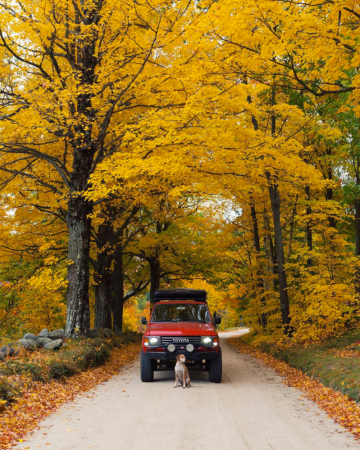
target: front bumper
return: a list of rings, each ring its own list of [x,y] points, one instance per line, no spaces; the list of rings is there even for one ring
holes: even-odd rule
[[[166,361],[175,361],[177,355],[181,354],[185,355],[187,360],[192,360],[197,362],[201,362],[203,360],[208,360],[216,358],[218,354],[218,350],[211,348],[203,347],[195,348],[195,351],[189,352],[184,348],[179,347],[173,352],[168,351],[164,348],[156,347],[158,348],[146,348],[145,353],[146,358],[157,360]]]

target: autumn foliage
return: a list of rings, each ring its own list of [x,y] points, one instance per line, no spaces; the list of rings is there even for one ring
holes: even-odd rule
[[[238,325],[240,317],[251,327],[256,342],[315,341],[340,332],[359,321],[360,275],[360,164],[358,42],[360,8],[351,1],[313,2],[234,0],[190,2],[180,0],[173,2],[57,1],[0,2],[0,117],[2,129],[0,140],[0,259],[1,263],[0,324],[2,335],[65,326],[69,338],[86,332],[90,327],[138,330],[140,315],[158,287],[204,286],[210,291],[210,307],[222,315],[227,326]]]

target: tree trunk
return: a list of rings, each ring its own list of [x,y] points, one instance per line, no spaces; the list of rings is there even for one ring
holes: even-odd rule
[[[355,256],[360,256],[360,200],[356,197],[355,204],[355,232],[356,236],[355,237],[356,243],[355,252]]]
[[[109,224],[105,223],[100,225],[96,236],[97,252],[97,260],[95,278],[96,283],[95,294],[95,328],[112,328],[112,324],[111,313],[112,309],[111,294],[111,282],[112,278],[111,271],[111,265],[113,257],[112,253],[113,241],[113,227]]]
[[[90,323],[89,294],[89,260],[91,221],[88,217],[92,210],[92,205],[80,196],[74,196],[69,199],[68,205],[67,222],[69,234],[68,251],[68,258],[69,262],[68,269],[67,313],[65,332],[66,337],[73,337],[79,334],[83,334],[89,329]]]
[[[309,251],[313,251],[313,240],[312,229],[308,219],[306,232],[307,240],[307,244]],[[305,190],[308,202],[309,200],[310,202],[310,187],[306,186]],[[313,262],[312,257],[309,257],[307,261],[307,265],[308,267],[312,267],[313,266]],[[309,217],[312,213],[312,208],[308,205],[306,209],[306,213]]]
[[[73,153],[72,171],[70,177],[70,188],[68,204],[67,222],[69,233],[68,256],[69,263],[68,268],[67,317],[65,332],[66,337],[73,337],[79,334],[83,334],[89,329],[90,323],[89,298],[89,276],[91,220],[88,216],[92,213],[93,204],[83,198],[82,193],[87,189],[95,153],[98,149],[92,138],[92,125],[95,115],[92,106],[92,94],[88,89],[93,85],[95,77],[95,68],[97,64],[95,49],[97,38],[95,33],[85,40],[79,39],[73,61],[79,69],[78,73],[79,89],[76,99],[74,99],[73,114],[77,119],[74,124],[73,130],[69,130],[68,137]]]
[[[285,265],[281,219],[280,196],[279,189],[276,180],[271,176],[270,172],[266,172],[266,176],[268,181],[268,187],[272,210],[275,239],[275,243],[277,260],[279,285],[281,316],[285,334],[291,333],[290,326],[290,313],[287,286],[286,274],[284,265]],[[271,119],[271,131],[273,136],[275,136],[276,130],[276,119],[275,114],[272,114]],[[271,104],[275,106],[275,85],[273,86]]]
[[[280,199],[280,195],[277,183],[276,182],[268,171],[266,171],[266,175],[268,182],[268,188],[272,210],[275,239],[276,254],[278,271],[278,275],[280,295],[280,302],[282,321],[285,334],[291,334],[290,319],[289,301],[288,299],[286,275],[284,265],[284,255],[281,222]],[[276,119],[275,114],[272,114],[271,119],[271,132],[273,136],[275,136],[276,128]],[[272,91],[271,105],[275,106],[275,86],[274,84]],[[258,123],[255,117],[252,117],[252,122],[256,132],[259,128]],[[250,104],[251,102],[250,94],[247,99]]]
[[[267,173],[267,177],[269,181],[269,194],[272,208],[275,239],[275,243],[277,259],[278,273],[280,297],[280,301],[282,321],[286,334],[290,333],[289,332],[290,316],[288,295],[287,290],[287,285],[286,274],[284,266],[285,263],[284,258],[283,241],[282,234],[281,221],[280,198],[278,187],[277,185],[272,183],[270,178],[270,174]]]
[[[355,239],[356,243],[355,252],[355,256],[358,257],[360,256],[360,200],[356,197],[355,204]],[[355,266],[355,292],[359,304],[360,296],[360,262],[358,259]],[[356,178],[358,186],[360,184],[359,175]]]
[[[160,263],[158,256],[154,256],[152,257],[148,257],[147,259],[149,263],[150,267],[150,273],[151,277],[150,286],[150,303],[153,303],[155,291],[159,289],[160,285],[161,272]]]
[[[332,201],[333,199],[333,190],[331,187],[327,187],[326,192],[326,200],[328,201]],[[329,165],[327,171],[328,178],[329,180],[333,180],[333,173],[331,165]],[[336,221],[334,217],[329,217],[329,224],[331,228],[336,228]],[[329,147],[326,152],[329,157],[331,156],[332,151]]]
[[[111,281],[111,275],[107,270],[102,276],[95,289],[95,328],[112,328],[111,309],[111,291],[110,287]]]
[[[118,332],[122,332],[123,326],[123,318],[124,296],[124,281],[123,262],[123,258],[122,251],[118,250],[115,256],[113,276],[113,284],[112,282],[113,290],[113,330]]]
[[[292,213],[290,224],[290,229],[289,244],[288,255],[289,259],[291,257],[292,245],[293,236],[294,230],[294,224],[297,206],[298,196],[298,194],[297,193]]]
[[[262,309],[266,306],[265,300],[264,285],[262,279],[262,273],[261,254],[260,239],[258,225],[256,210],[254,202],[251,205],[251,214],[253,227],[254,241],[255,248],[256,252],[257,268],[257,286],[260,292],[260,303]],[[265,314],[261,311],[261,324],[264,330],[266,328],[267,322],[267,318]]]

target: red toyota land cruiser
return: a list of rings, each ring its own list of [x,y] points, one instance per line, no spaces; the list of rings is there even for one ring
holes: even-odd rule
[[[188,367],[194,367],[199,370],[204,369],[209,371],[209,381],[220,384],[222,376],[222,356],[219,344],[219,337],[214,326],[220,323],[221,319],[215,317],[213,324],[206,300],[206,290],[172,289],[170,290],[156,290],[154,297],[154,302],[150,316],[150,321],[143,336],[141,354],[141,381],[146,382],[154,381],[154,370],[169,369],[174,367],[177,354],[185,354]],[[142,323],[147,325],[147,321],[143,316]]]

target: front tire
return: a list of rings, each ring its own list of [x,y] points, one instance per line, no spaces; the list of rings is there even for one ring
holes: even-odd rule
[[[216,358],[209,361],[210,362],[209,367],[209,381],[215,383],[220,383],[222,379],[222,355],[221,350],[220,348],[218,354]]]
[[[141,381],[144,382],[153,382],[154,378],[154,365],[152,360],[145,357],[145,355],[143,351],[143,349],[141,349],[141,360],[140,369]]]

